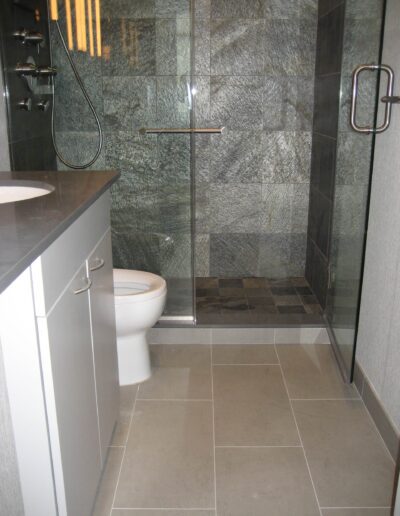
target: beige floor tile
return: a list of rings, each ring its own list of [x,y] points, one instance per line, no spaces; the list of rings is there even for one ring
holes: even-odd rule
[[[230,366],[213,366],[214,384],[214,398],[215,432],[216,444],[220,446],[267,446],[286,445],[290,446],[299,444],[298,434],[283,381],[280,368],[276,366],[241,366],[234,365]]]
[[[111,446],[124,446],[127,440],[130,422],[133,408],[138,389],[138,385],[120,386],[120,407],[118,420],[113,435]]]
[[[277,364],[278,361],[274,345],[214,345],[212,353],[213,364]]]
[[[301,399],[320,399],[343,398],[358,398],[358,394],[354,386],[345,384],[342,379],[332,351],[328,345],[320,344],[307,344],[301,345],[297,344],[293,345],[284,344],[277,346],[277,352],[282,366],[290,397]]]
[[[282,377],[280,366],[274,365],[269,366],[261,365],[231,365],[227,366],[217,365],[213,367],[214,391],[214,400],[252,400],[267,401],[288,400]]]
[[[217,498],[217,510],[218,516],[318,516],[319,512],[303,453],[302,448],[218,448],[216,452]]]
[[[390,507],[394,474],[394,466],[386,450],[361,401],[343,400],[339,401],[293,401],[295,414],[321,507]]]
[[[210,508],[214,506],[213,440],[212,421],[212,403],[200,401],[138,401],[137,401],[116,495],[115,508]]]
[[[110,516],[215,516],[215,511],[201,510],[145,510],[125,509],[123,510],[113,510]]]
[[[152,375],[150,379],[142,383],[138,394],[138,399],[211,399],[211,347],[208,345],[151,345]]]
[[[109,516],[111,509],[122,459],[124,448],[109,448],[109,450],[102,478],[96,499],[92,516]]]
[[[322,509],[322,516],[390,516],[391,512],[389,508],[387,509],[375,509],[360,508],[356,509]]]

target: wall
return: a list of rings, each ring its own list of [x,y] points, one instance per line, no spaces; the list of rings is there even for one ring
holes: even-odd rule
[[[400,394],[400,355],[399,350],[400,330],[399,308],[400,302],[400,215],[398,210],[400,194],[400,149],[398,143],[400,135],[400,114],[398,108],[394,105],[392,123],[388,131],[377,137],[372,186],[363,291],[362,296],[359,332],[357,344],[356,360],[366,376],[373,391],[382,404],[398,432],[400,432],[400,408],[399,404]],[[395,0],[388,0],[384,43],[383,62],[392,66],[398,78],[400,73],[400,58],[398,50],[400,42],[400,4]]]
[[[10,516],[22,516],[24,513],[15,448],[12,425],[11,423],[9,403],[4,374],[2,349],[0,344],[0,451],[0,513]],[[9,163],[9,156],[7,126],[7,119],[5,101],[5,92],[3,82],[2,64],[0,55],[0,171],[5,171],[10,170]]]
[[[50,131],[50,109],[44,112],[39,110],[37,106],[39,101],[50,101],[51,97],[47,78],[34,80],[30,90],[26,81],[14,72],[14,68],[17,63],[25,63],[30,58],[34,59],[36,65],[49,65],[50,61],[49,46],[47,27],[47,3],[43,0],[29,0],[24,7],[12,2],[1,0],[0,5],[0,35],[4,68],[5,72],[4,77],[8,93],[7,99],[9,111],[9,149],[11,165],[14,170],[47,170],[55,168],[54,152],[51,144]],[[45,39],[39,48],[35,45],[25,45],[12,36],[12,32],[21,28],[38,31],[44,34]],[[18,103],[25,99],[31,99],[33,108],[29,111],[19,110]]]
[[[324,0],[319,0],[314,110],[310,193],[309,222],[307,232],[307,252],[306,277],[323,308],[326,304],[328,281],[328,269],[329,257],[336,169],[336,154],[338,131],[343,39],[343,34],[345,11],[345,0],[330,2]]]
[[[271,276],[304,275],[311,149],[312,91],[314,69],[316,26],[316,4],[314,0],[305,0],[296,5],[276,0],[265,5],[260,1],[195,0],[195,67],[191,70],[191,25],[189,1],[138,0],[129,4],[120,0],[102,0],[103,58],[98,59],[74,53],[88,89],[101,116],[105,133],[105,149],[95,168],[117,168],[123,174],[113,193],[114,258],[117,265],[154,271],[168,278],[189,278],[191,271],[191,240],[190,141],[187,136],[144,137],[137,134],[141,126],[189,127],[191,101],[194,107],[197,127],[226,126],[224,136],[196,137],[196,275],[264,275]],[[84,103],[53,30],[56,60],[61,69],[57,82],[57,137],[60,147],[70,159],[82,159],[94,154],[97,139],[93,119]],[[187,95],[190,71],[195,73],[193,98]]]
[[[316,2],[309,0],[296,3],[277,0],[269,2],[232,0],[197,1],[195,36],[196,56],[195,72],[203,100],[196,114],[196,126],[227,127],[224,135],[196,137],[196,251],[198,276],[266,276],[271,277],[304,276],[310,171],[312,110],[316,33]]]

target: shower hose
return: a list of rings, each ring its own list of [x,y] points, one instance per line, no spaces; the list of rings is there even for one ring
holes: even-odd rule
[[[58,21],[55,21],[56,26],[64,49],[71,67],[75,76],[77,82],[84,96],[95,119],[98,130],[98,148],[93,158],[89,162],[82,164],[74,164],[69,162],[63,157],[58,148],[56,143],[54,122],[55,116],[55,79],[53,75],[52,80],[52,96],[53,96],[51,116],[51,131],[52,141],[56,155],[64,165],[70,168],[79,170],[80,169],[86,169],[96,162],[101,152],[103,144],[103,133],[100,121],[92,102],[88,94],[83,82],[72,58],[69,50],[67,46],[61,30]],[[51,37],[50,40],[50,51],[51,67],[52,65],[52,58]]]

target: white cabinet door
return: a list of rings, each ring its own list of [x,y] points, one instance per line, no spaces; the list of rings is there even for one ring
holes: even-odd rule
[[[71,516],[86,516],[90,514],[101,472],[101,463],[94,374],[88,292],[73,293],[84,286],[86,275],[86,263],[70,283],[46,318],[38,316],[38,322],[46,399],[49,416],[49,426],[55,474],[56,488],[60,515],[67,514]]]
[[[88,272],[92,281],[92,285],[89,293],[92,323],[93,352],[94,358],[100,437],[100,443],[103,463],[106,457],[107,450],[117,418],[119,403],[118,372],[116,341],[115,318],[111,240],[111,233],[109,229],[88,259]]]

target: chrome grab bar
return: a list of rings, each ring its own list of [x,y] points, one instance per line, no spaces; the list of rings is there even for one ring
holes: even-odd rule
[[[143,135],[152,134],[221,134],[225,131],[225,127],[218,128],[140,128],[139,133]]]
[[[390,126],[391,118],[392,102],[383,99],[388,99],[393,97],[394,79],[394,73],[392,68],[387,65],[360,65],[353,71],[352,94],[350,125],[354,131],[365,134],[378,133],[384,132]],[[376,128],[372,127],[359,126],[356,121],[357,115],[357,102],[358,92],[359,76],[363,70],[378,71],[378,70],[383,71],[388,75],[388,79],[386,96],[381,100],[386,103],[385,110],[384,123]]]

